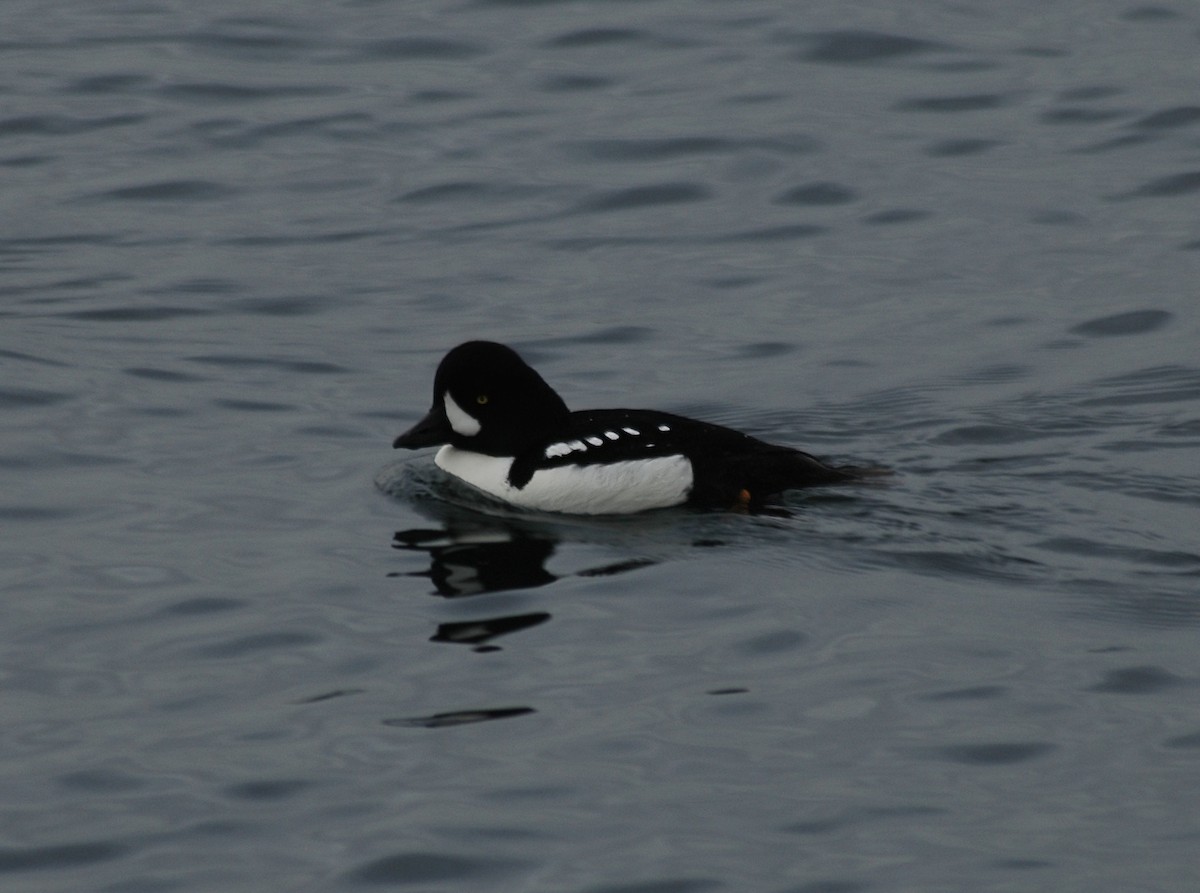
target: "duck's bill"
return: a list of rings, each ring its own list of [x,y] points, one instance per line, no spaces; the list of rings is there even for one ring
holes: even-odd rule
[[[451,439],[453,431],[442,409],[438,408],[431,411],[411,428],[397,437],[393,442],[393,448],[401,448],[414,449],[445,444]]]

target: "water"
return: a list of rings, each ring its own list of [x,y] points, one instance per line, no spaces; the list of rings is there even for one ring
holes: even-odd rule
[[[57,4],[11,1],[0,48],[0,425],[0,717],[0,873],[5,891],[497,890],[608,893],[1193,890],[1197,847],[1200,383],[1196,307],[1200,125],[1194,75],[1200,20],[1187,3],[1031,4],[518,3]],[[516,345],[576,407],[642,405],[702,416],[839,460],[889,463],[899,474],[887,485],[788,495],[763,516],[685,514],[585,520],[484,513],[420,456],[392,454],[389,440],[424,412],[440,354],[470,336]]]

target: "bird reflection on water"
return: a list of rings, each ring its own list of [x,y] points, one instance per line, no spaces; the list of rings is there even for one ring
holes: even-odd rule
[[[427,570],[390,573],[391,577],[426,577],[433,583],[433,594],[452,599],[543,587],[562,578],[545,567],[562,539],[548,525],[514,518],[492,516],[441,501],[422,502],[419,508],[440,526],[412,528],[395,532],[391,547],[408,552],[424,552],[430,561]],[[472,645],[475,651],[498,650],[492,640],[539,625],[551,619],[551,613],[541,611],[511,615],[493,616],[439,624],[432,641]],[[656,564],[651,559],[635,558],[572,572],[571,576],[609,576]]]

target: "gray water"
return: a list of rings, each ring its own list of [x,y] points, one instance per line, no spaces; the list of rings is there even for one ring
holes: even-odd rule
[[[6,2],[0,52],[0,886],[4,891],[321,891],[383,888],[593,893],[1195,890],[1200,848],[1200,361],[1196,282],[1200,255],[1200,11],[1185,2],[821,3],[621,2]],[[889,464],[898,474],[884,485],[787,494],[765,515],[670,513],[588,520],[491,512],[443,481],[427,454],[393,454],[389,441],[427,409],[436,361],[453,344],[479,336],[514,344],[575,407],[648,406],[702,417],[839,460]]]

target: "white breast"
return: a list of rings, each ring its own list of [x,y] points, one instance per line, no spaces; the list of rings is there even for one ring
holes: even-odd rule
[[[562,466],[538,470],[523,488],[515,488],[506,481],[513,458],[489,456],[445,445],[436,453],[435,462],[440,468],[489,494],[513,505],[542,511],[584,514],[623,514],[683,504],[693,484],[693,473],[690,461],[682,455],[656,457],[651,459],[579,466]]]

